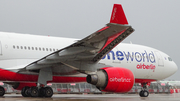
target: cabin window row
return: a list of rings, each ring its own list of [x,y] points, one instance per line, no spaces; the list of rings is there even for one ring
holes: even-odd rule
[[[17,46],[13,45],[13,48],[16,49],[22,49],[29,50],[33,50],[46,51],[57,51],[59,49],[51,48],[47,48],[37,47],[23,46]]]

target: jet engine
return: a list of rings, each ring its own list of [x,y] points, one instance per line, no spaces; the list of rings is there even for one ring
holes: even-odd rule
[[[96,86],[99,90],[107,92],[112,92],[121,93],[128,92],[133,87],[134,83],[134,76],[131,70],[125,68],[115,67],[105,67],[107,68],[103,68],[99,70],[98,70],[96,74],[91,74],[86,77],[87,82]]]

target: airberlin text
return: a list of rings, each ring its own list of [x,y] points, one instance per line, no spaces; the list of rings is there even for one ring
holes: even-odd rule
[[[154,67],[156,66],[152,64],[150,65],[139,64],[135,67],[138,69],[149,69],[153,70],[154,73],[156,67]]]
[[[103,59],[107,58],[108,60],[112,60],[110,59],[115,60],[116,60],[116,59],[120,61],[126,60],[129,61],[146,62],[155,63],[156,62],[155,59],[154,53],[152,51],[148,53],[149,52],[143,51],[145,52],[132,52],[118,51],[114,52],[116,51],[110,51],[109,53],[102,58]]]
[[[131,82],[131,79],[127,78],[122,78],[124,77],[119,78],[113,77],[108,79],[110,80],[108,81],[113,82]]]

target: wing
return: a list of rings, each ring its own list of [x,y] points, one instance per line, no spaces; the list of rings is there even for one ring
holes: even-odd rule
[[[92,71],[91,67],[95,67],[96,66],[98,61],[104,56],[118,44],[134,31],[132,27],[128,25],[128,23],[121,5],[117,4],[115,4],[113,8],[113,9],[110,22],[106,26],[92,34],[81,40],[73,44],[62,49],[52,53],[28,65],[24,68],[19,71],[19,72],[26,71],[37,71],[41,69],[49,67],[50,68],[56,68],[60,69],[59,72],[64,73],[65,71],[69,71],[73,72],[79,70],[88,70]],[[55,72],[58,69],[54,69]],[[69,68],[69,70],[65,69]]]

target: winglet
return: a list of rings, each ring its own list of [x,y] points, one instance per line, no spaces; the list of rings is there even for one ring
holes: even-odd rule
[[[124,12],[121,4],[114,4],[114,5],[111,16],[110,23],[124,24],[122,25],[127,24],[128,24],[128,21],[127,20]]]

